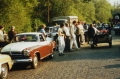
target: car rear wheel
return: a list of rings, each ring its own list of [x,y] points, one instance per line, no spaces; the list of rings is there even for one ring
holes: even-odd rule
[[[1,72],[0,79],[7,79],[8,73],[8,68],[7,64],[3,64],[1,68]]]
[[[35,69],[38,67],[38,58],[36,54],[35,53],[33,60],[32,64],[31,62],[31,66],[34,70]]]
[[[109,42],[109,47],[112,47],[112,42]]]

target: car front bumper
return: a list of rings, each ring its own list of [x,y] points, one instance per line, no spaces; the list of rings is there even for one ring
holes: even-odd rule
[[[30,59],[15,59],[14,58],[13,63],[23,63],[28,62],[32,62],[32,58],[28,58]]]

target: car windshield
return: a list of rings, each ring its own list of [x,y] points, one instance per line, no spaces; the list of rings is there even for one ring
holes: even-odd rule
[[[65,21],[63,20],[59,20],[57,21],[53,21],[52,24],[56,24],[56,22],[59,26],[61,23],[65,23]]]
[[[46,27],[45,29],[46,33],[50,33],[52,30],[52,28]]]
[[[26,34],[22,35],[18,35],[16,36],[14,41],[17,42],[22,42],[20,41],[29,42],[36,42],[38,39],[36,35],[31,35],[33,34],[29,35],[24,35]]]

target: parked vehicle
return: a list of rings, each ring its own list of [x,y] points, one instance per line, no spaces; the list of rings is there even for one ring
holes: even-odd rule
[[[4,55],[0,54],[0,79],[7,79],[8,73],[8,72],[12,67],[13,63],[10,56],[8,55]]]
[[[115,13],[113,16],[112,22],[115,26],[119,21],[120,23],[120,13]]]
[[[5,54],[10,55],[14,63],[30,63],[32,68],[37,68],[38,66],[38,60],[41,60],[47,57],[52,58],[53,58],[53,51],[55,47],[55,41],[53,41],[53,38],[47,37],[45,38],[43,34],[41,33],[32,32],[28,33],[23,33],[17,34],[15,39],[14,42],[15,43],[11,43],[4,47],[3,48],[1,51],[2,54]]]
[[[109,33],[107,30],[100,30],[100,32],[96,34],[95,34],[93,38],[89,38],[89,43],[92,49],[93,48],[95,48],[93,47],[99,43],[108,43],[110,48],[111,46],[112,48],[112,35],[110,34]]]
[[[59,17],[55,17],[52,19],[52,23],[54,26],[57,22],[58,25],[60,25],[60,23],[69,23],[70,27],[71,26],[73,21],[75,20],[78,21],[78,16],[57,16]]]
[[[54,26],[46,27],[45,30],[48,37],[53,38],[53,39],[56,43],[55,51],[56,50],[58,49],[58,38],[57,40],[58,34],[58,30],[60,26],[58,25],[56,26]]]
[[[49,26],[45,28],[46,33],[48,37],[51,37],[51,32],[52,34],[53,27],[49,27]]]
[[[47,36],[54,38],[54,35],[55,37],[58,32],[59,26],[58,24],[58,26],[48,27],[45,28],[45,29]]]
[[[115,35],[120,34],[120,22],[118,22],[114,27],[114,29]]]

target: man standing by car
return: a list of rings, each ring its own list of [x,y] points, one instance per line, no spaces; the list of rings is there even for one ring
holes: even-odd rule
[[[65,35],[65,51],[70,52],[71,52],[70,47],[70,31],[69,24],[67,23],[65,23],[65,25],[63,29],[65,33],[66,37]]]
[[[60,28],[58,30],[58,46],[59,56],[60,56],[64,55],[63,50],[64,52],[65,44],[64,38],[65,34],[63,33],[63,29],[64,25],[63,22],[61,25],[60,23]]]
[[[75,28],[77,22],[75,21],[73,21],[73,23],[71,27],[70,28],[71,37],[70,46],[71,50],[73,46],[74,43],[75,48],[78,49],[79,49],[76,41]]]

